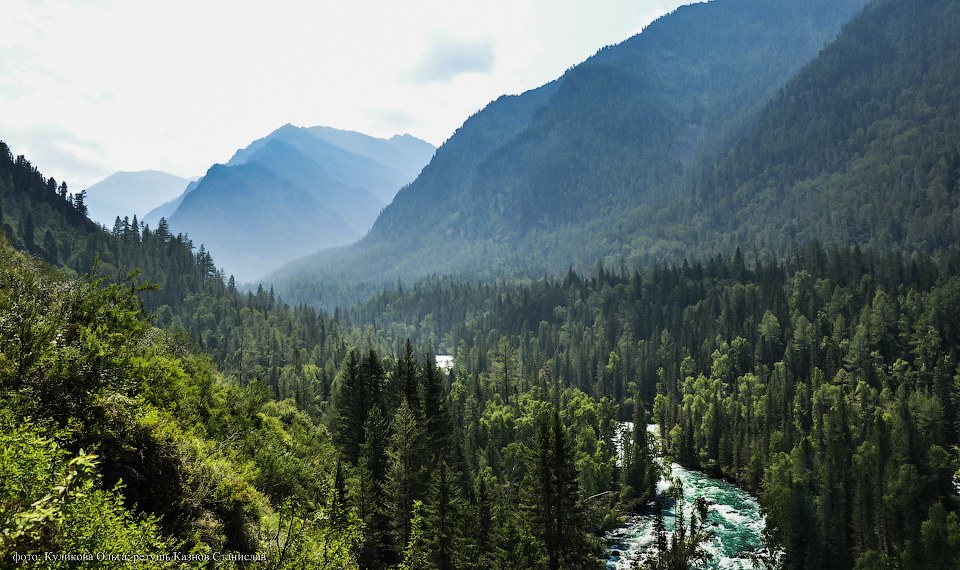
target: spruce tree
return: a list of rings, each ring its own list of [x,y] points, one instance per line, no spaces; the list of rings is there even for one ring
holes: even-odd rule
[[[386,374],[380,357],[374,349],[370,348],[364,357],[361,366],[361,373],[363,378],[363,382],[369,394],[370,404],[371,407],[377,405],[382,406],[386,405],[385,399],[386,393]]]
[[[375,406],[370,410],[364,427],[365,437],[361,449],[359,464],[361,491],[360,515],[364,522],[364,546],[361,560],[365,568],[380,568],[396,562],[398,554],[391,537],[391,507],[385,484],[389,467],[387,453],[390,423],[384,416],[379,407]]]
[[[537,532],[543,542],[548,560],[548,567],[552,570],[571,567],[580,567],[589,563],[589,554],[582,527],[582,515],[581,496],[573,446],[560,419],[559,412],[554,411],[552,421],[542,415],[538,423],[535,461],[531,472],[534,498],[537,502],[534,508]]]
[[[629,455],[624,473],[624,480],[625,486],[624,499],[639,502],[645,501],[653,496],[657,479],[656,466],[650,451],[650,443],[647,435],[646,412],[642,401],[638,396],[633,421],[633,428],[630,435]]]
[[[460,496],[455,477],[450,471],[445,460],[441,459],[434,469],[425,505],[429,556],[434,566],[440,570],[451,570],[456,567],[456,554],[462,550],[460,525],[464,513],[465,505]]]
[[[360,362],[356,349],[351,349],[345,360],[339,376],[339,383],[334,395],[335,416],[334,423],[334,439],[346,459],[356,466],[364,436],[364,425],[370,405],[369,387],[365,385]]]
[[[477,540],[477,545],[482,553],[489,552],[491,545],[491,532],[493,523],[492,516],[492,501],[489,493],[487,489],[486,477],[483,475],[478,476],[479,482],[477,486],[476,500],[478,517]]]
[[[387,450],[388,463],[387,480],[387,490],[390,503],[394,544],[397,550],[403,550],[410,540],[411,530],[411,515],[414,501],[422,498],[424,483],[424,465],[426,449],[421,421],[406,402],[402,401],[393,419],[392,432]]]
[[[32,213],[27,213],[24,221],[22,225],[22,236],[27,250],[32,252],[35,248],[35,225]]]
[[[428,357],[422,370],[423,384],[423,399],[424,413],[426,420],[426,431],[427,439],[434,465],[441,461],[446,461],[450,456],[450,448],[452,444],[453,423],[445,400],[439,371],[434,364],[432,359]]]
[[[411,342],[408,338],[404,345],[403,352],[398,359],[396,366],[394,378],[394,390],[397,400],[403,399],[412,410],[419,410],[421,406],[418,385],[418,375],[419,368],[416,361],[413,347]]]
[[[555,411],[553,416],[552,433],[553,455],[552,453],[554,488],[556,493],[554,514],[555,520],[554,542],[556,549],[556,556],[551,556],[551,564],[556,559],[557,566],[551,568],[564,568],[581,567],[586,563],[587,557],[584,533],[582,527],[582,511],[580,487],[576,467],[576,453],[565,427],[561,422],[559,412]]]
[[[556,508],[553,469],[552,444],[550,426],[546,417],[542,415],[538,422],[535,450],[536,454],[535,461],[531,474],[535,504],[533,509],[535,517],[535,528],[549,558],[550,569],[556,569],[558,562],[555,528]]]

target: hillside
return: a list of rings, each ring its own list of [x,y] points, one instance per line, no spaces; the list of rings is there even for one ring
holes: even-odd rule
[[[463,124],[413,183],[402,190],[361,242],[348,248],[321,253],[284,268],[273,276],[289,297],[322,303],[324,286],[314,286],[318,278],[372,280],[448,272],[494,275],[552,272],[574,265],[590,265],[599,256],[621,255],[632,261],[681,252],[684,245],[673,235],[683,227],[675,216],[665,223],[663,208],[682,203],[684,186],[729,149],[779,88],[837,34],[843,24],[863,5],[864,1],[791,3],[735,0],[685,6],[653,23],[639,35],[601,51],[554,82],[523,95],[501,98]],[[659,235],[647,235],[648,243],[625,237],[657,221]]]
[[[84,192],[71,194],[66,182],[44,177],[23,155],[14,156],[13,151],[0,140],[0,225],[8,242],[16,248],[42,258],[55,265],[65,266],[79,272],[89,272],[98,254],[108,249],[107,234],[88,218]]]
[[[704,239],[724,244],[749,241],[777,252],[784,252],[793,243],[818,239],[823,242],[900,248],[938,253],[960,242],[960,58],[960,4],[950,0],[925,2],[923,11],[902,0],[875,1],[852,21],[843,35],[786,86],[740,143],[696,184],[697,208],[703,212]]]
[[[152,216],[173,209],[166,217],[173,231],[186,233],[196,242],[217,253],[218,259],[227,273],[242,281],[250,281],[291,260],[323,248],[347,244],[361,237],[401,186],[414,179],[433,153],[432,145],[409,136],[378,139],[357,133],[320,127],[304,128],[286,125],[237,152],[225,165],[215,165],[175,203],[166,205]]]
[[[394,357],[387,346],[401,346],[401,336],[387,343],[309,307],[290,308],[262,289],[242,295],[214,266],[210,254],[160,224],[156,231],[122,222],[112,234],[85,218],[82,197],[69,201],[23,157],[11,158],[0,165],[4,204],[10,207],[5,226],[14,238],[44,231],[88,242],[110,265],[91,264],[94,272],[110,267],[105,278],[76,276],[13,249],[0,239],[0,557],[22,556],[27,568],[74,568],[73,556],[143,556],[156,568],[181,568],[184,558],[225,568],[495,568],[600,567],[602,544],[595,537],[616,520],[614,500],[585,504],[583,493],[613,496],[621,483],[612,470],[609,404],[599,432],[587,418],[599,417],[599,404],[572,389],[559,390],[550,398],[566,402],[561,408],[550,407],[546,395],[531,392],[503,407],[486,377],[472,409],[485,411],[483,422],[515,416],[524,429],[487,438],[466,423],[462,405],[453,413],[447,392],[466,393],[465,381],[439,373],[428,349],[419,355],[408,341]],[[523,494],[500,492],[514,484],[517,470],[544,473],[561,483],[545,486],[525,476]],[[564,510],[563,520],[530,521],[529,513],[540,506],[537,497]],[[523,452],[511,470],[480,458],[539,448],[541,460]],[[579,465],[605,475],[580,479]],[[132,263],[144,269],[139,277],[120,271]],[[118,568],[142,567],[140,560],[107,565]],[[61,256],[41,247],[32,250],[56,260]],[[37,214],[38,226],[16,223]],[[141,280],[159,278],[160,292]]]
[[[277,568],[310,568],[320,551],[341,562],[350,561],[359,536],[356,519],[305,526],[307,518],[323,519],[342,508],[328,495],[334,481],[337,454],[326,431],[290,401],[267,401],[262,384],[237,385],[220,374],[205,355],[190,353],[175,336],[152,328],[131,287],[64,278],[38,262],[14,250],[0,237],[0,435],[0,554],[7,564],[13,554],[39,556],[39,564],[25,564],[26,568],[73,568],[76,561],[50,562],[44,555],[152,556],[149,568],[183,567],[170,556],[224,557],[246,556]],[[288,526],[292,520],[301,526],[295,535]],[[106,567],[131,568],[135,565],[118,563]]]

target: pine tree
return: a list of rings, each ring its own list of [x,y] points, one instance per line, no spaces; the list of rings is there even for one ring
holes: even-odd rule
[[[486,477],[481,474],[478,478],[479,482],[477,486],[477,491],[476,498],[478,518],[477,539],[477,544],[481,553],[485,553],[490,551],[491,543],[491,532],[493,523],[492,516],[492,501],[487,489]]]
[[[550,427],[547,418],[542,415],[538,421],[536,445],[536,458],[531,474],[536,503],[533,508],[536,521],[535,527],[548,555],[550,568],[555,569],[559,563],[558,556],[555,531],[556,510],[553,468],[552,445]]]
[[[381,359],[377,352],[371,347],[364,357],[361,366],[361,373],[363,378],[363,382],[367,389],[370,397],[370,406],[385,406],[386,386],[386,376]]]
[[[427,554],[425,530],[422,512],[423,506],[421,500],[415,500],[411,506],[411,513],[409,523],[410,530],[408,534],[408,539],[403,549],[403,558],[397,570],[427,570],[431,567]]]
[[[82,190],[82,191],[74,195],[74,207],[77,212],[82,216],[86,216],[88,212],[88,209],[85,202],[86,200],[86,190]]]
[[[45,254],[45,258],[52,263],[57,263],[59,257],[57,244],[52,231],[48,228],[44,233],[43,248]]]
[[[501,394],[505,403],[510,403],[512,394],[514,393],[514,378],[519,367],[517,361],[515,352],[511,346],[509,339],[504,336],[499,339],[491,354],[492,372],[495,384],[500,387]]]
[[[552,456],[555,496],[555,527],[554,534],[557,568],[582,567],[586,562],[586,553],[585,536],[581,525],[583,513],[576,464],[576,454],[566,429],[561,422],[559,412],[555,411],[553,416],[552,435],[553,452]]]
[[[530,520],[522,511],[499,504],[496,517],[498,521],[493,538],[494,550],[492,554],[493,563],[492,567],[498,569],[515,569],[544,570],[547,563],[542,541],[536,535],[535,522]]]
[[[334,485],[331,495],[330,504],[330,511],[334,516],[333,524],[342,526],[345,522],[347,506],[346,501],[346,485],[345,476],[343,468],[342,458],[338,457],[336,463]]]
[[[32,252],[35,248],[35,225],[32,213],[27,213],[24,221],[22,225],[22,236],[27,250]]]
[[[684,494],[682,482],[677,478],[671,488],[671,494],[675,501],[675,518],[673,531],[668,535],[665,524],[662,504],[657,500],[654,514],[655,556],[647,561],[646,567],[655,570],[686,570],[693,567],[703,567],[711,558],[704,546],[712,535],[709,529],[707,502],[701,497],[697,497],[694,501],[688,524],[684,511]]]
[[[156,235],[161,241],[166,242],[170,237],[169,225],[166,219],[162,217],[158,222],[157,229],[155,233]]]
[[[660,501],[656,501],[655,505],[653,529],[655,536],[655,547],[656,551],[655,568],[662,568],[666,567],[667,554],[668,548],[668,540],[663,511],[663,506]]]

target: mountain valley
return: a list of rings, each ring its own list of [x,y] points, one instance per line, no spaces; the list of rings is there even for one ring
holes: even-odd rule
[[[82,557],[102,557],[105,567],[442,570],[755,568],[911,569],[960,567],[960,3],[956,0],[814,0],[716,0],[680,7],[537,88],[492,100],[437,148],[409,134],[380,138],[330,127],[285,125],[239,149],[194,182],[151,172],[78,193],[0,141],[0,567],[75,568]],[[132,210],[105,223],[97,199],[113,187],[112,206]],[[472,58],[468,83],[501,56],[491,48],[490,60]],[[151,179],[171,182],[162,197]],[[468,45],[483,56],[483,39]]]

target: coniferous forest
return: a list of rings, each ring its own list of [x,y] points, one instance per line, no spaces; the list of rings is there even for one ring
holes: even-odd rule
[[[627,68],[615,48],[602,49],[591,67],[569,71],[567,84],[549,84],[520,100],[500,100],[491,114],[478,113],[421,177],[402,191],[387,217],[390,232],[402,232],[405,194],[429,203],[427,189],[452,172],[451,152],[458,161],[480,160],[459,145],[508,138],[468,179],[498,197],[498,208],[520,217],[542,213],[521,192],[560,177],[564,203],[542,220],[486,218],[472,195],[471,209],[436,221],[435,228],[456,228],[460,253],[507,253],[485,266],[455,274],[418,269],[391,273],[377,282],[340,273],[336,281],[310,281],[301,271],[295,284],[240,284],[216,264],[216,253],[173,231],[165,219],[153,228],[130,215],[105,228],[87,219],[84,191],[74,192],[0,141],[0,568],[595,569],[615,566],[610,536],[642,516],[651,520],[648,545],[626,568],[716,568],[717,505],[670,481],[671,463],[725,481],[754,496],[763,515],[762,544],[737,561],[752,568],[960,569],[960,243],[956,242],[957,197],[960,196],[956,72],[960,2],[937,0],[923,11],[905,0],[843,2],[834,19],[854,19],[803,68],[796,53],[782,87],[751,85],[752,106],[723,119],[723,109],[702,110],[697,133],[683,132],[705,151],[673,165],[645,155],[651,177],[669,183],[627,208],[636,187],[610,174],[636,150],[624,104],[597,128],[564,121],[598,93],[621,102],[642,103],[619,78]],[[608,190],[602,211],[620,211],[610,228],[578,201],[598,176]],[[755,10],[750,0],[714,0],[726,3],[746,26],[783,25],[782,16]],[[543,165],[564,163],[568,150],[589,139],[574,164],[590,166],[568,177]],[[515,160],[509,148],[536,149],[537,163],[510,179]],[[361,246],[328,254],[346,264],[352,251],[369,263],[370,236]],[[428,254],[412,249],[394,267],[409,267]],[[559,271],[551,264],[567,252],[581,251]],[[560,215],[563,231],[546,230]]]

